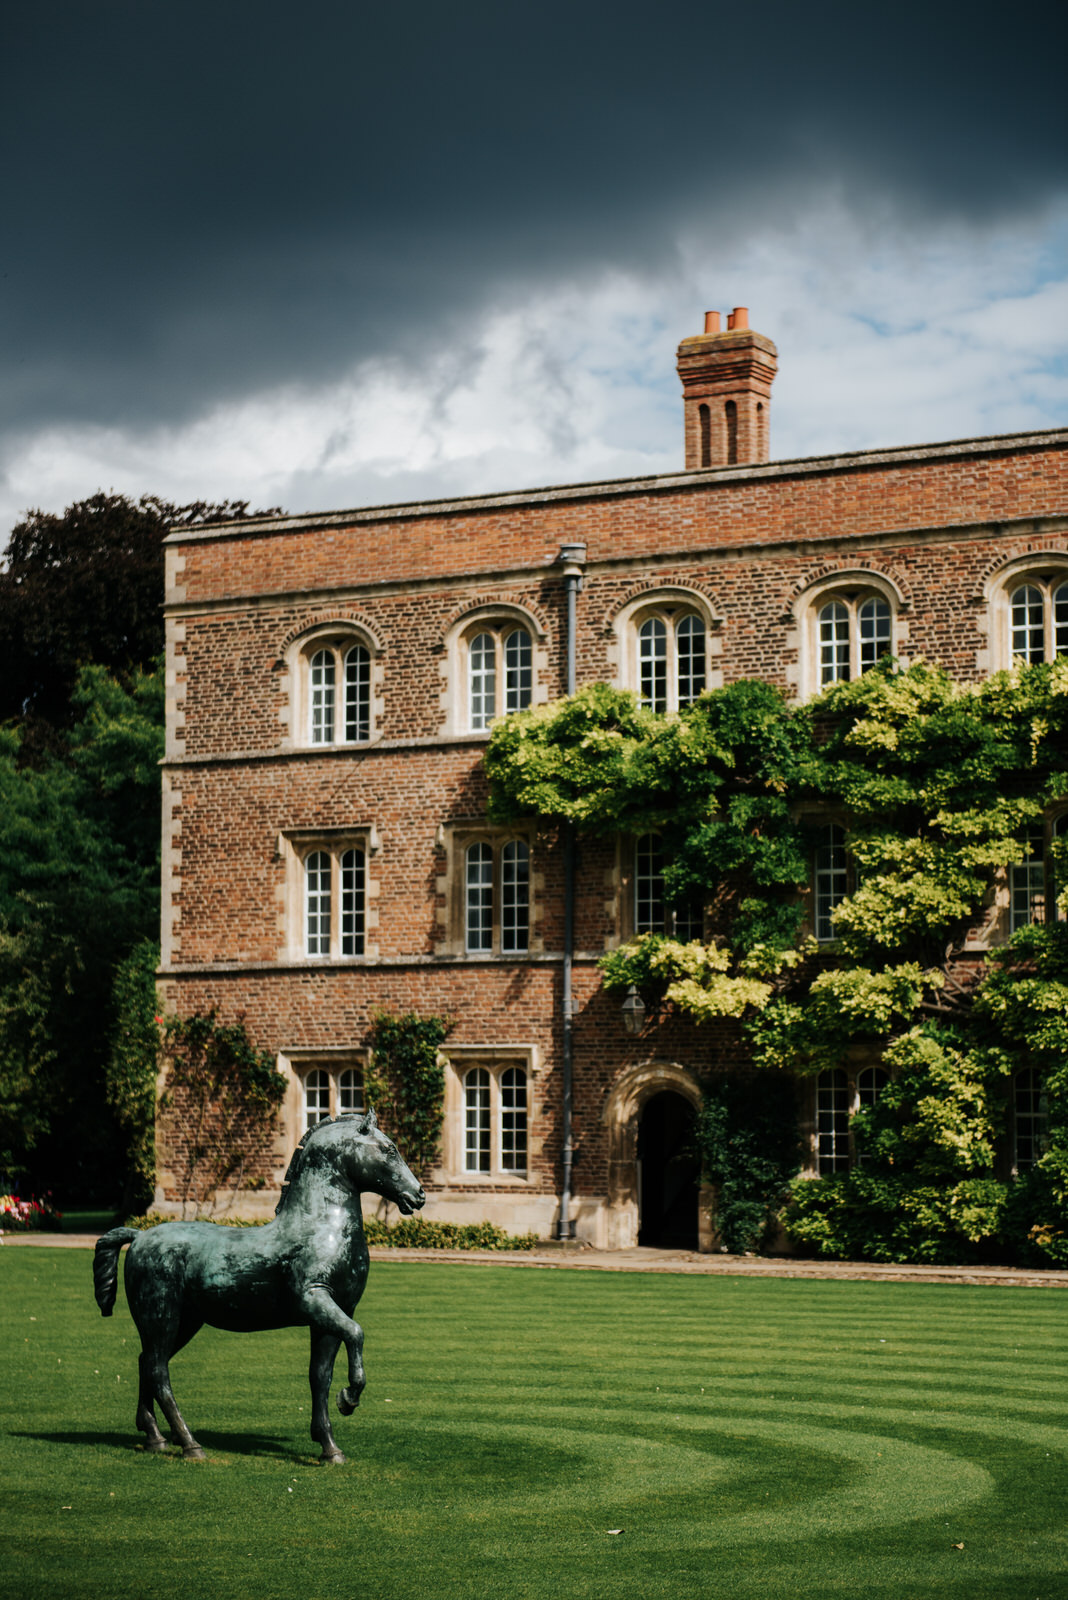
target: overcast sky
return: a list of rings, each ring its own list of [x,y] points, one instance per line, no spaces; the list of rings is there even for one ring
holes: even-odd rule
[[[1068,422],[1068,173],[1064,76],[1068,7],[1061,3],[919,4],[592,0],[401,5],[185,0],[40,0],[7,17],[1,102],[5,199],[0,275],[0,541],[27,506],[57,509],[100,488],[179,499],[231,496],[297,511],[677,469],[682,463],[681,397],[673,359],[679,338],[702,330],[704,310],[743,304],[780,351],[772,409],[772,454],[780,457],[1062,425]]]

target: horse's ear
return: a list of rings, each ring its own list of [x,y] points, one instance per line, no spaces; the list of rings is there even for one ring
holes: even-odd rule
[[[365,1115],[360,1128],[361,1133],[367,1134],[377,1129],[378,1125],[376,1115],[374,1109],[370,1108]]]

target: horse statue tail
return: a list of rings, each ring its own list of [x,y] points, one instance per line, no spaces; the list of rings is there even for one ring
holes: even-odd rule
[[[112,1315],[117,1296],[118,1262],[120,1249],[138,1237],[138,1230],[127,1227],[116,1227],[100,1237],[96,1243],[93,1266],[95,1297],[103,1316]]]

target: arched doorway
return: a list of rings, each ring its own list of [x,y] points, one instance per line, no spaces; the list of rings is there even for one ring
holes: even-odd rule
[[[637,1141],[639,1230],[638,1243],[647,1247],[698,1249],[698,1213],[700,1162],[694,1148],[695,1109],[689,1100],[674,1090],[663,1090],[647,1100],[641,1112]]]

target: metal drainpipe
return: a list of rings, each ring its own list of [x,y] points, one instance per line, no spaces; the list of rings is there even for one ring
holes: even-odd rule
[[[575,1221],[570,1217],[573,1153],[572,1124],[573,1094],[573,981],[575,870],[575,840],[573,824],[565,823],[563,833],[564,857],[564,945],[562,979],[562,1183],[557,1238],[565,1241],[575,1237]],[[576,628],[577,596],[581,589],[586,553],[586,544],[566,544],[561,546],[558,559],[562,563],[567,595],[567,695],[574,695],[576,688]]]

